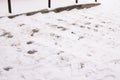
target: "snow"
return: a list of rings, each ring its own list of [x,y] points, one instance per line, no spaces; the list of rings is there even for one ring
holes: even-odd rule
[[[109,0],[109,6],[107,1],[101,0],[102,5],[100,6],[89,9],[78,10],[76,9],[69,11],[65,11],[58,13],[51,12],[46,14],[37,13],[37,14],[30,16],[23,15],[10,19],[8,17],[0,18],[0,80],[120,80],[120,43],[120,29],[119,0]],[[3,11],[0,15],[6,15],[6,12]],[[32,3],[32,1],[28,3]],[[33,10],[35,9],[30,9]]]
[[[35,11],[42,9],[48,9],[48,0],[35,0],[37,1],[31,0],[11,0],[12,10],[12,14],[16,14],[28,12]],[[75,0],[52,0],[51,4],[51,8],[50,9],[52,9],[59,7],[71,5],[74,5],[75,4]],[[1,12],[0,16],[11,15],[8,13],[8,9],[7,0],[0,0],[0,14]],[[90,3],[91,1],[91,3],[95,1],[93,0],[82,0],[78,2],[82,4],[85,3]]]

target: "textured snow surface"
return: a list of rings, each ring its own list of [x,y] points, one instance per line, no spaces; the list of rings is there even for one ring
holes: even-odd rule
[[[54,13],[42,14],[40,13],[30,16],[23,15],[10,19],[6,17],[2,18],[0,18],[0,80],[120,80],[120,22],[120,18],[119,11],[116,10],[120,8],[118,7],[114,7],[115,12],[107,13],[110,11],[106,11],[107,7],[106,5],[106,8],[104,4],[100,6],[95,8],[79,10],[73,9],[75,10],[61,12],[59,13]],[[112,5],[112,0],[111,3]]]

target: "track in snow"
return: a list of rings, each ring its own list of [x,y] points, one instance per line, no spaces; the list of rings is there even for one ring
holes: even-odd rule
[[[120,26],[119,19],[114,16],[112,18],[108,15],[101,15],[100,17],[100,13],[84,10],[80,11],[75,9],[71,11],[65,11],[57,14],[52,12],[53,13],[43,14],[39,13],[31,16],[27,16],[23,15],[12,19],[6,18],[1,18],[0,21],[0,56],[0,80],[55,80],[81,80],[79,79],[86,80],[119,80],[120,54],[119,56],[120,40]]]

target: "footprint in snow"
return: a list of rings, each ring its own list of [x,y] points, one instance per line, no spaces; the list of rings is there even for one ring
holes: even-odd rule
[[[116,31],[112,28],[110,27],[109,27],[108,29],[114,32]]]
[[[32,36],[34,36],[34,34],[39,32],[39,29],[32,29],[31,37]]]
[[[39,51],[36,50],[30,50],[26,53],[30,54],[34,54]]]
[[[56,28],[58,25],[50,23],[46,23],[46,25],[50,26],[48,27]]]
[[[90,25],[92,23],[90,22],[86,22],[85,25]]]
[[[21,23],[23,24],[20,24],[17,26],[21,27],[25,25],[26,24]]]
[[[60,36],[54,33],[50,33],[50,37],[51,36],[58,39],[62,36]]]
[[[83,39],[85,37],[83,36],[79,36],[78,40]]]
[[[94,19],[91,17],[87,18],[90,19]]]
[[[13,38],[13,35],[9,32],[5,31],[7,30],[2,30],[2,34],[0,34],[0,38],[1,37]]]
[[[75,34],[75,32],[71,32],[71,34]]]
[[[86,28],[90,30],[92,28],[88,27]]]
[[[63,31],[66,31],[68,29],[61,26],[58,26],[57,28]]]
[[[95,25],[95,28],[98,28],[99,26],[100,25]]]
[[[57,21],[61,21],[64,22],[62,21],[66,22],[62,19],[57,19]]]
[[[47,23],[47,25],[49,25],[51,27],[56,28],[62,31],[66,31],[68,29],[61,26],[54,24]]]
[[[85,26],[84,25],[80,25],[80,28],[85,28]]]
[[[35,42],[32,41],[29,41],[25,43],[29,45]]]
[[[4,68],[2,68],[6,71],[9,71],[14,68],[9,66]]]
[[[61,51],[56,54],[59,55],[65,52],[63,51]]]
[[[74,23],[70,24],[73,25],[75,26],[79,24]]]

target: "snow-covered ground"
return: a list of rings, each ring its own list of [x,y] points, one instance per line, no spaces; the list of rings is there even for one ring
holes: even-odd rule
[[[107,1],[101,0],[101,6],[96,7],[89,9],[78,10],[76,9],[70,11],[66,11],[58,13],[51,12],[47,14],[43,14],[39,13],[31,16],[27,16],[23,15],[10,19],[6,17],[0,19],[0,80],[120,80],[120,24],[120,18],[119,11],[120,9],[119,4],[120,0],[111,0]]]

